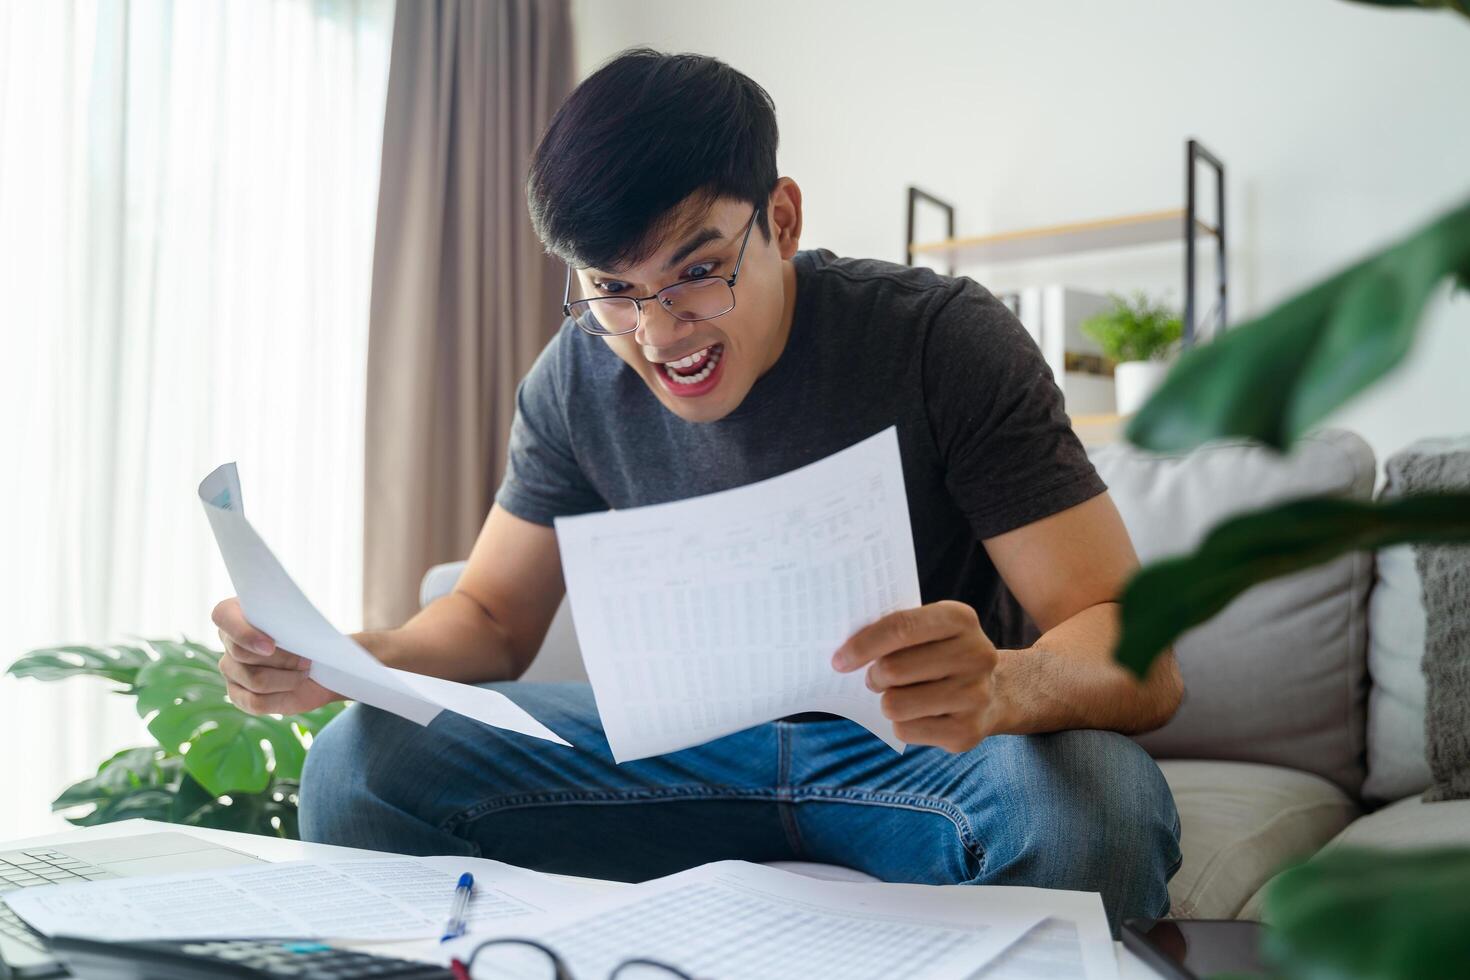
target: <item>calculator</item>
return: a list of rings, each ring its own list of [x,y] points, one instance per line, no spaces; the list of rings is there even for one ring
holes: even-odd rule
[[[225,977],[258,980],[368,980],[452,980],[454,974],[447,968],[426,963],[362,952],[310,940],[213,940],[112,942],[56,935],[47,941],[53,955],[62,961],[75,977],[100,980],[201,980]]]

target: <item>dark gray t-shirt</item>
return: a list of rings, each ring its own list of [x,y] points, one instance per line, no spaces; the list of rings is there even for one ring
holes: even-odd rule
[[[502,508],[528,521],[549,526],[557,516],[667,502],[752,483],[816,461],[891,426],[897,427],[923,602],[957,599],[974,607],[988,636],[1001,648],[1021,648],[1035,640],[1035,628],[1010,595],[979,542],[1081,503],[1106,489],[1069,424],[1050,370],[1029,334],[1004,305],[977,282],[877,260],[840,258],[825,249],[795,254],[796,300],[788,346],[733,413],[713,423],[687,423],[662,406],[645,382],[603,342],[566,321],[518,387],[506,475],[495,499]]]

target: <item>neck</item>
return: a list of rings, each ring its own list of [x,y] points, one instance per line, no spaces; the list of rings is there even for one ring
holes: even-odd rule
[[[762,375],[771,369],[780,358],[788,342],[793,322],[797,285],[797,278],[792,260],[782,260],[783,292],[784,296],[783,307],[777,341],[773,346],[773,354],[769,362],[761,372]]]

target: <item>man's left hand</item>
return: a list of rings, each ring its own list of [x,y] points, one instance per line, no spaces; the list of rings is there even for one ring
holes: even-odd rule
[[[893,721],[895,734],[905,742],[938,746],[955,753],[968,751],[997,729],[998,710],[993,694],[993,674],[999,657],[996,648],[984,632],[972,607],[958,601],[943,601],[892,613],[859,630],[836,651],[831,661],[835,669],[846,672],[867,666],[867,687],[882,694],[881,705],[884,715]]]

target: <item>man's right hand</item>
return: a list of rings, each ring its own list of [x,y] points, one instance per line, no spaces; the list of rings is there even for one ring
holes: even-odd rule
[[[342,697],[320,685],[308,677],[310,661],[295,654],[276,647],[273,639],[251,625],[245,618],[236,596],[219,603],[212,612],[212,620],[218,628],[225,649],[218,666],[226,681],[230,701],[249,714],[296,714],[310,711]]]

